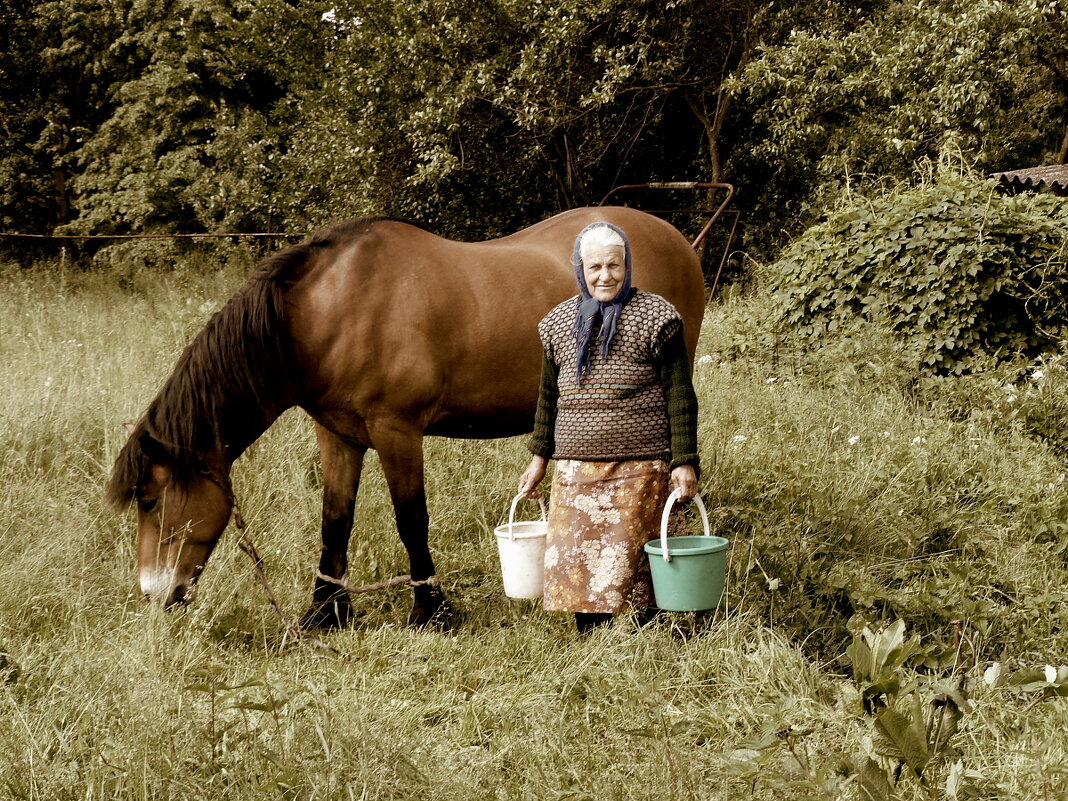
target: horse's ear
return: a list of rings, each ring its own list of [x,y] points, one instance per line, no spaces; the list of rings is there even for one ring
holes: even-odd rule
[[[132,423],[122,423],[123,427],[127,432],[128,434],[132,435],[136,429],[136,425]]]

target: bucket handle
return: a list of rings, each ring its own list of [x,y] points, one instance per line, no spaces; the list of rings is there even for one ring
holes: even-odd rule
[[[513,527],[516,508],[518,504],[525,496],[523,493],[519,493],[512,499],[509,515],[508,527],[509,539],[515,541]],[[537,500],[539,504],[543,521],[547,520],[547,513],[544,501],[540,496]]]
[[[667,534],[671,509],[682,493],[682,488],[673,490],[668,498],[662,515],[660,533],[662,556],[665,562],[671,562],[671,556],[668,547],[668,538]],[[693,498],[701,515],[705,537],[710,534],[710,526],[706,508],[700,496],[695,494]]]

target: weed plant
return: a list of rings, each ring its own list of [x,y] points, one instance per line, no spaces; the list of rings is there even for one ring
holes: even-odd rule
[[[238,259],[220,269],[74,271],[70,267],[0,268],[0,349],[8,378],[0,387],[0,732],[0,798],[25,799],[638,799],[1063,798],[1068,790],[1065,611],[1065,463],[1060,428],[1068,385],[1054,354],[1033,365],[924,384],[888,336],[860,326],[820,355],[785,352],[745,338],[744,324],[769,300],[760,292],[709,309],[695,367],[704,469],[701,488],[717,533],[732,538],[726,601],[714,614],[666,614],[641,632],[628,619],[581,639],[566,618],[503,596],[491,529],[502,521],[526,457],[522,438],[489,442],[426,441],[432,549],[458,620],[447,632],[404,628],[410,593],[400,588],[357,596],[352,627],[320,637],[341,655],[290,638],[229,530],[204,574],[195,606],[169,613],[144,603],[135,587],[132,519],[102,505],[102,488],[125,435],[121,423],[138,418],[186,342],[244,278]],[[297,619],[308,601],[317,557],[320,479],[310,422],[291,410],[238,462],[233,476],[240,507],[284,613]],[[374,582],[407,571],[380,469],[369,457],[350,554],[352,583]]]

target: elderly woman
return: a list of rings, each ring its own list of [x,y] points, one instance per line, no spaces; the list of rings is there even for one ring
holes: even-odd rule
[[[535,498],[550,459],[557,461],[552,484],[545,561],[544,607],[548,610],[573,612],[580,633],[611,620],[615,612],[646,609],[651,603],[651,581],[643,544],[655,536],[670,487],[681,489],[683,501],[695,495],[699,462],[696,439],[697,409],[680,315],[666,299],[631,286],[632,253],[626,234],[616,226],[603,222],[585,227],[575,242],[572,261],[580,294],[556,306],[538,325],[544,353],[540,394],[530,446],[533,458],[519,480],[519,493]]]

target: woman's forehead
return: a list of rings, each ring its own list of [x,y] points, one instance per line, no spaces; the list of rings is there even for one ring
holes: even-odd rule
[[[621,264],[625,261],[625,248],[621,245],[606,245],[597,243],[583,244],[581,251],[581,258],[584,265],[591,263],[603,263],[609,261],[616,261]]]

